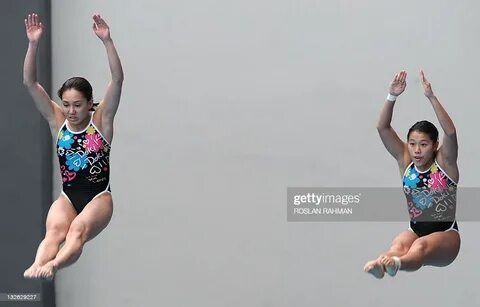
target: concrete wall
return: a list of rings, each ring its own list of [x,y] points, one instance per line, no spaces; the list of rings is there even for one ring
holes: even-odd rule
[[[2,108],[0,114],[0,127],[2,138],[1,145],[1,173],[0,182],[2,197],[0,215],[0,293],[22,294],[29,293],[39,293],[43,299],[39,302],[22,302],[0,301],[0,306],[55,306],[53,283],[43,283],[39,281],[24,280],[23,271],[30,266],[34,259],[37,247],[45,233],[45,217],[52,200],[51,194],[52,186],[51,139],[47,123],[36,109],[22,82],[23,62],[28,43],[25,32],[24,20],[29,12],[37,12],[45,19],[44,23],[49,29],[50,11],[50,1],[20,1],[6,0],[0,2],[0,35],[2,42],[0,61],[1,72],[0,77],[0,85],[2,96]],[[50,34],[48,29],[40,46],[38,57],[38,79],[48,90],[50,86]]]

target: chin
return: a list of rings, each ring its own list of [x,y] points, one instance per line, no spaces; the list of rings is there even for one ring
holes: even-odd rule
[[[420,162],[421,163],[415,162],[414,161],[414,165],[418,167],[422,167],[426,166],[426,163]]]
[[[429,160],[425,160],[418,162],[416,162],[413,160],[414,165],[420,168],[426,168],[431,166],[431,165],[434,161]]]

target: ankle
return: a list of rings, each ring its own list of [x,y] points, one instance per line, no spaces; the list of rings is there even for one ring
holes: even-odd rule
[[[57,262],[52,260],[51,262],[52,268],[52,269],[54,272],[58,270],[58,264]]]
[[[401,269],[401,262],[400,257],[396,256],[392,256],[392,260],[396,263],[395,264],[397,271]]]

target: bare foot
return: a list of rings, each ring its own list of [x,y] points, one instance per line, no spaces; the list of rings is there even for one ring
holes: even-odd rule
[[[55,274],[57,270],[55,266],[52,261],[49,262],[39,268],[38,275],[37,279],[38,278],[49,281],[53,280]]]
[[[398,257],[394,256],[383,256],[380,261],[384,266],[387,273],[388,274],[393,277],[394,276],[395,276],[398,271],[400,267],[400,260]]]
[[[379,279],[383,278],[385,272],[382,264],[377,260],[368,261],[364,267],[364,271],[371,274],[375,277]]]
[[[25,270],[24,274],[24,278],[29,279],[36,279],[37,277],[37,273],[41,266],[38,264],[34,263],[26,270]]]

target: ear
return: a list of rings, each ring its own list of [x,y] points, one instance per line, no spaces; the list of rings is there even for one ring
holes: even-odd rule
[[[89,109],[92,109],[93,105],[93,100],[92,98],[89,102],[88,100],[88,105]]]

